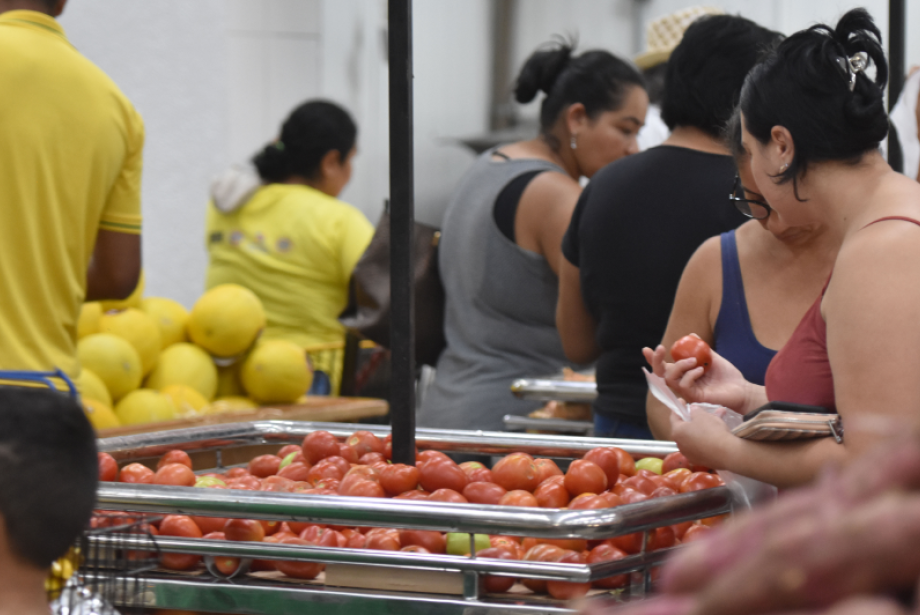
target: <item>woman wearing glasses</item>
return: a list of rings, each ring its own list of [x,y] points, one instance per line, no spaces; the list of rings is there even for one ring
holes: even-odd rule
[[[769,365],[763,387],[747,381],[736,367],[717,354],[705,375],[692,358],[665,364],[663,347],[645,353],[655,369],[685,400],[715,403],[745,414],[772,400],[823,407],[840,415],[845,432],[841,445],[831,438],[779,443],[752,442],[732,436],[720,419],[696,410],[690,422],[672,423],[671,435],[689,460],[711,467],[723,468],[785,488],[809,482],[829,463],[844,464],[883,441],[920,430],[920,319],[920,184],[891,170],[877,148],[889,129],[883,96],[888,74],[879,30],[863,8],[848,12],[834,28],[818,25],[789,37],[749,74],[740,101],[744,146],[751,154],[751,179],[771,209],[770,217],[791,226],[826,225],[828,235],[841,241],[830,276],[790,338]]]
[[[736,112],[726,128],[726,137],[738,169],[729,198],[738,211],[752,220],[733,230],[712,238],[701,245],[684,269],[661,346],[666,349],[686,334],[696,334],[739,370],[748,382],[763,385],[767,368],[774,355],[788,340],[829,276],[839,243],[828,231],[827,224],[812,223],[793,227],[771,214],[771,209],[756,190],[750,166],[751,155],[743,145],[740,112]],[[649,393],[647,400],[649,426],[656,438],[667,440],[671,435],[670,411]]]

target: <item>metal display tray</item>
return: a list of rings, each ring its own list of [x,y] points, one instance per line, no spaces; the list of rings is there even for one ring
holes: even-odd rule
[[[500,613],[568,613],[564,604],[515,595],[513,599],[479,595],[480,574],[583,582],[623,573],[634,573],[630,594],[639,597],[649,589],[651,568],[661,562],[674,548],[636,554],[620,560],[587,565],[487,559],[466,556],[405,554],[396,552],[158,537],[160,551],[275,560],[297,560],[384,567],[406,571],[450,571],[463,576],[463,595],[455,597],[403,592],[382,592],[274,582],[248,577],[227,580],[166,575],[148,579],[146,593],[150,607],[210,609],[224,613],[307,613],[305,603],[312,603],[325,615],[364,612],[371,603],[388,604],[406,614],[429,612],[435,603],[442,613],[496,615]],[[99,507],[107,510],[249,518],[320,523],[556,538],[602,539],[732,512],[732,492],[722,487],[599,510],[543,509],[401,500],[111,483],[101,483],[98,492]],[[184,449],[197,460],[211,458],[218,469],[246,460],[270,447],[299,442],[309,433],[320,428],[344,437],[361,428],[384,437],[390,428],[373,425],[263,421],[250,423],[229,424],[111,438],[99,441],[99,449],[113,455],[120,463],[154,460],[170,449]],[[417,448],[500,455],[515,451],[553,458],[577,458],[596,446],[620,446],[637,457],[665,455],[677,449],[672,442],[664,442],[469,431],[417,429]],[[254,606],[264,599],[274,605],[263,612]]]
[[[511,386],[511,392],[517,397],[521,399],[539,401],[557,401],[577,403],[591,403],[597,396],[597,386],[595,382],[558,380],[550,379],[516,379]]]

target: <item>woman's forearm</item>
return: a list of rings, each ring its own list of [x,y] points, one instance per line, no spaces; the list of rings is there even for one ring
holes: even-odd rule
[[[764,386],[754,384],[747,382],[745,401],[742,407],[738,412],[745,415],[764,405],[769,401],[766,394],[766,390]]]
[[[845,463],[848,453],[845,445],[837,443],[834,437],[792,442],[758,442],[730,436],[732,439],[725,448],[726,459],[723,467],[727,470],[783,488],[792,488],[812,482],[823,467],[830,463],[839,464]]]

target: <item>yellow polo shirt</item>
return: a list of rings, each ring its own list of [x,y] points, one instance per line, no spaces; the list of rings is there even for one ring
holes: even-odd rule
[[[222,213],[210,203],[207,216],[207,239],[210,258],[206,284],[208,288],[225,283],[237,283],[252,290],[262,301],[268,318],[264,337],[288,339],[304,347],[344,340],[344,329],[337,319],[348,300],[348,285],[352,271],[371,240],[375,230],[363,213],[352,206],[310,187],[301,185],[269,184],[259,189],[245,205],[231,213]]]
[[[0,13],[0,369],[49,370],[58,367],[73,377],[80,373],[76,355],[76,324],[80,306],[85,297],[87,272],[98,229],[136,234],[140,232],[140,185],[144,132],[141,118],[127,98],[103,72],[73,48],[56,20],[40,12],[19,10]]]

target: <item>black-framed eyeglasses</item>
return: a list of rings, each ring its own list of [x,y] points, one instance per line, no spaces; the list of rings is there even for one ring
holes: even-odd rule
[[[744,215],[750,218],[761,220],[768,218],[772,210],[768,204],[761,200],[747,198],[745,191],[739,176],[736,175],[733,186],[732,191],[729,196],[730,201],[734,204],[738,211]]]

